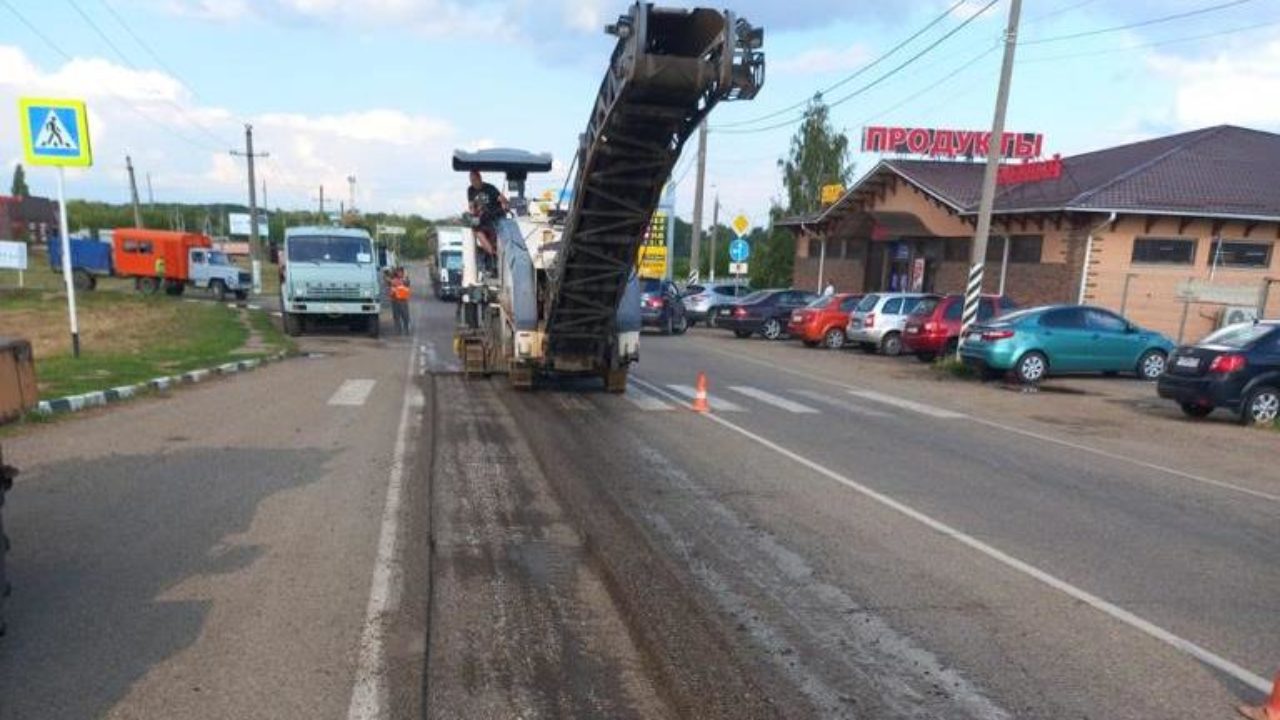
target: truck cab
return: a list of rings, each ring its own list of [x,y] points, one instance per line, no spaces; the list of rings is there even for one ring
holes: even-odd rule
[[[219,300],[223,300],[228,293],[233,293],[237,300],[247,299],[252,283],[251,273],[242,270],[232,263],[224,251],[206,248],[189,248],[189,281],[193,286],[210,290]]]
[[[296,336],[304,332],[309,324],[325,320],[358,325],[372,338],[380,333],[381,284],[370,235],[365,230],[334,227],[315,226],[286,229],[281,258],[281,308],[285,333]]]
[[[444,301],[457,300],[460,296],[463,283],[463,256],[464,244],[471,239],[471,229],[458,227],[437,227],[437,247],[435,267],[434,287],[437,298]]]

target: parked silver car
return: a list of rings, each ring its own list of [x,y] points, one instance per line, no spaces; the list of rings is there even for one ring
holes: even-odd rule
[[[682,300],[686,311],[685,315],[691,326],[699,322],[704,322],[709,326],[714,323],[715,312],[718,308],[736,305],[754,291],[744,282],[724,281],[715,281],[689,285],[685,290]]]
[[[895,356],[901,353],[902,345],[901,336],[908,316],[923,299],[933,295],[922,293],[871,293],[864,297],[851,315],[845,332],[849,341],[868,350],[875,350],[885,355]]]

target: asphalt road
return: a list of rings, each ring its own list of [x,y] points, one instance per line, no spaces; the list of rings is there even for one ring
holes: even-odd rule
[[[1245,458],[1229,445],[1204,443],[1192,463],[1166,448],[1167,466],[1036,439],[992,424],[981,409],[919,400],[919,387],[858,384],[860,356],[851,352],[836,358],[794,346],[782,362],[778,346],[697,331],[681,338],[647,337],[628,397],[604,396],[590,383],[562,383],[539,394],[505,396],[540,460],[556,465],[561,487],[590,486],[600,507],[580,507],[581,523],[606,510],[621,512],[694,590],[760,677],[782,682],[808,702],[800,717],[1066,718],[1230,717],[1233,703],[1257,699],[1276,668],[1280,620],[1280,476],[1268,450]],[[684,410],[698,368],[712,376],[712,418]],[[847,379],[809,377],[809,364],[847,362]],[[1215,455],[1227,457],[1252,471],[1214,476]],[[1056,403],[1048,392],[1032,401]]]
[[[420,700],[426,605],[426,509],[422,483],[413,482],[423,396],[411,338],[375,339],[336,333],[303,338],[302,347],[314,355],[40,427],[4,441],[6,459],[23,470],[5,508],[6,528],[13,542],[8,635],[0,641],[0,718],[338,718],[359,717],[369,703],[413,717]],[[403,592],[382,599],[373,617],[372,589],[388,569]],[[391,556],[380,550],[388,513],[400,531]],[[387,508],[388,488],[400,477],[400,503]]]
[[[24,470],[5,510],[15,585],[9,636],[0,642],[0,718],[645,717],[736,718],[1229,718],[1233,703],[1256,700],[1276,666],[1280,626],[1280,473],[1264,435],[1229,444],[1233,428],[1173,426],[1163,448],[1158,430],[1093,432],[1081,422],[1053,424],[1057,406],[1088,413],[1088,398],[1025,397],[1038,421],[1010,419],[988,388],[962,386],[940,396],[883,371],[885,360],[790,347],[700,330],[675,338],[646,335],[627,396],[605,395],[596,381],[562,381],[517,394],[501,379],[463,381],[450,351],[451,305],[416,302],[414,338],[308,337],[303,346],[317,355],[43,428],[5,441],[6,459]],[[710,375],[714,413],[697,415],[686,407],[698,369]]]

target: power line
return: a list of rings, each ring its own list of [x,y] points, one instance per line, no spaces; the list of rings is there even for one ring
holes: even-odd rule
[[[1173,38],[1152,42],[1106,49],[1032,57],[1019,62],[1026,64],[1032,64],[1060,60],[1120,53],[1211,38],[1251,31],[1280,25],[1280,19],[1252,25],[1207,33]]]
[[[208,149],[210,146],[194,139],[160,122],[132,104],[132,101],[116,92],[106,88],[106,92],[135,114],[182,141],[193,146]],[[10,11],[13,15],[49,48],[69,63],[74,60],[73,56],[53,41],[34,24],[21,13],[7,0],[0,0],[0,4]]]
[[[185,86],[191,93],[194,98],[200,99],[193,85],[186,80],[162,59],[146,41],[135,32],[130,25],[113,7],[107,0],[99,0],[102,5],[121,27],[159,66]]]
[[[137,73],[143,73],[129,59],[126,55],[89,15],[73,0],[67,0],[67,4],[72,8],[126,65],[130,69]],[[200,131],[217,143],[221,143],[222,139],[197,122],[192,122],[192,127]],[[162,101],[171,106],[179,113],[191,119],[189,112],[170,99],[162,97]],[[209,145],[209,149],[217,149],[217,145]]]
[[[828,109],[834,108],[872,89],[910,65],[937,47],[973,22],[997,4],[1001,0],[990,0],[982,8],[951,30],[909,58],[892,69],[864,85],[827,105]],[[716,128],[717,132],[729,134],[748,134],[768,131],[790,126],[805,119],[803,114],[783,122],[759,128],[740,130],[729,129],[723,130]]]
[[[1023,41],[1019,44],[1026,46],[1042,44],[1078,39],[1117,32],[1160,24],[1197,16],[1249,3],[1254,0],[1232,0],[1226,2],[1189,11],[1168,15],[1128,24],[1032,40]]]
[[[1052,18],[1097,2],[1097,0],[1081,0],[1069,5],[1032,18],[1026,25],[1031,25]]]
[[[882,110],[864,120],[858,124],[864,126],[910,103],[972,67],[995,52],[1000,46],[996,45],[973,57],[936,81],[889,107]]]
[[[824,95],[841,87],[867,72],[928,31],[947,18],[957,9],[964,4],[967,0],[958,0],[954,4],[914,33],[854,72],[829,87],[819,90],[816,94]],[[811,95],[806,99],[771,113],[751,119],[726,123],[718,126],[722,128],[736,127],[762,122],[779,116],[806,105]]]

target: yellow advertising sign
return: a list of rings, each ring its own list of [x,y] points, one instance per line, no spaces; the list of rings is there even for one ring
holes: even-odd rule
[[[845,187],[840,184],[825,185],[821,189],[821,204],[825,206],[838,202],[845,192]]]
[[[638,275],[642,278],[662,279],[666,277],[668,259],[666,246],[657,246],[647,245],[641,247],[638,268]]]

